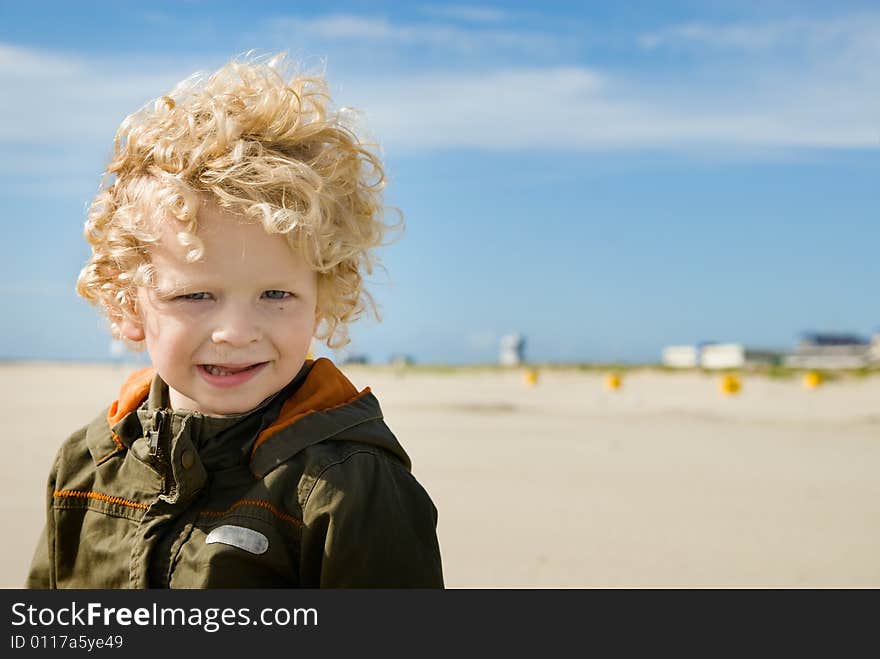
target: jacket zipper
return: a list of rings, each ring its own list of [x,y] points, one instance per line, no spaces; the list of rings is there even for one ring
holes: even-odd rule
[[[158,454],[159,438],[163,423],[165,414],[163,410],[158,410],[155,414],[153,425],[154,427],[149,432],[149,451],[150,455],[155,456]]]

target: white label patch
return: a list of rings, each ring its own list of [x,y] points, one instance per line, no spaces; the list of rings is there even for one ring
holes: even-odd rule
[[[220,543],[236,547],[244,550],[253,554],[263,554],[268,548],[268,540],[265,535],[255,530],[244,527],[232,525],[223,525],[211,531],[206,539],[205,544]]]

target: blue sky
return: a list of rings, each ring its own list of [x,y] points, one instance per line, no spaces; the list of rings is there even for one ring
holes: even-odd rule
[[[657,361],[663,345],[707,340],[740,341],[756,347],[790,348],[804,329],[870,333],[879,326],[880,242],[880,10],[875,3],[735,2],[536,3],[190,2],[0,3],[0,182],[5,240],[0,243],[0,357],[83,360],[108,359],[109,334],[102,319],[72,292],[76,275],[89,255],[80,231],[119,123],[128,114],[196,70],[212,70],[243,51],[286,51],[310,70],[325,69],[338,104],[360,109],[364,131],[382,143],[389,176],[386,202],[403,210],[408,228],[400,241],[382,251],[387,274],[378,274],[373,288],[385,320],[354,324],[350,350],[383,362],[393,352],[409,353],[421,362],[493,362],[501,335],[518,330],[527,337],[527,357],[537,361]]]

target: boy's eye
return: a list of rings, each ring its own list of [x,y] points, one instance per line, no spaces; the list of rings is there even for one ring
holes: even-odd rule
[[[198,292],[182,295],[177,297],[177,299],[182,300],[206,300],[211,298],[211,294],[206,292]]]
[[[275,300],[280,300],[292,297],[292,294],[288,292],[279,290],[269,290],[263,292],[262,296],[268,299]]]

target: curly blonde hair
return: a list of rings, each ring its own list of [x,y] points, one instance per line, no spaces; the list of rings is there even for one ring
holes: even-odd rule
[[[158,241],[161,222],[170,216],[183,223],[178,236],[190,262],[202,257],[203,247],[198,235],[197,211],[206,196],[223,208],[260,223],[268,233],[283,234],[318,275],[318,313],[321,320],[316,336],[333,349],[349,344],[348,324],[368,310],[379,317],[375,302],[364,286],[364,274],[371,274],[378,261],[373,249],[381,245],[389,229],[402,229],[402,219],[391,225],[385,223],[382,193],[386,179],[378,155],[353,132],[346,110],[333,110],[325,79],[319,75],[285,74],[289,66],[283,54],[271,57],[234,60],[211,75],[195,74],[124,120],[116,133],[114,155],[106,170],[105,181],[90,206],[84,232],[93,254],[77,280],[77,293],[108,311],[114,336],[120,337],[118,322],[125,317],[137,317],[137,288],[151,282],[149,247]]]

